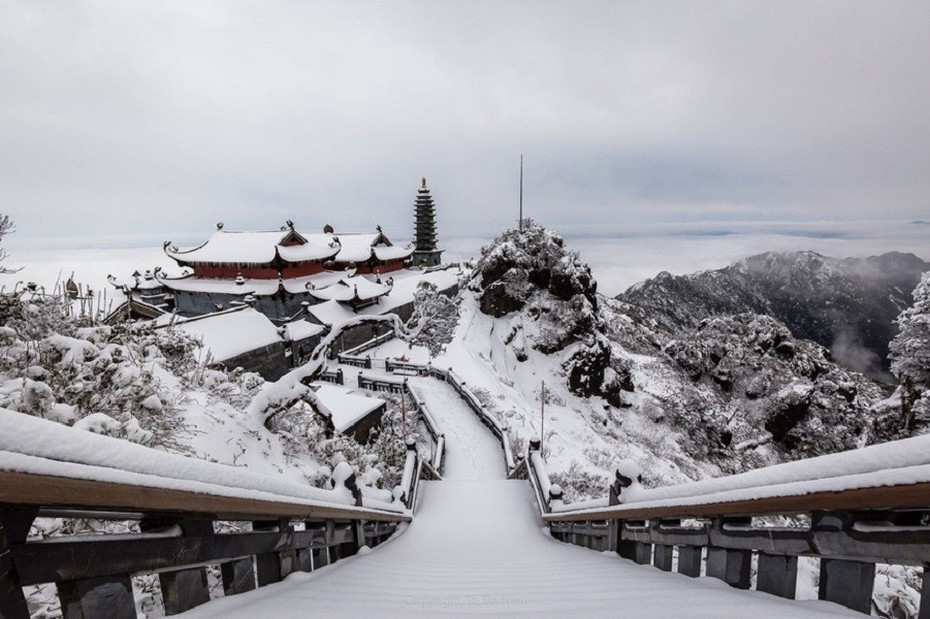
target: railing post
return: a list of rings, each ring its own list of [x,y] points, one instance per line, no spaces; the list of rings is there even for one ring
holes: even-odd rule
[[[0,510],[0,617],[12,619],[29,619],[30,615],[19,577],[16,571],[12,553],[13,544],[25,542],[37,511],[30,509],[5,508]]]
[[[549,495],[548,499],[549,501],[550,511],[555,511],[563,506],[563,492],[561,486],[557,484],[552,484],[549,489]]]
[[[294,570],[296,562],[296,556],[292,548],[288,548],[281,551],[274,551],[256,555],[255,560],[257,583],[259,587],[278,582]],[[287,519],[277,521],[259,521],[253,522],[253,530],[258,531],[278,532],[282,534],[289,547],[293,537],[293,529]]]
[[[228,561],[221,564],[221,571],[223,583],[224,595],[229,596],[241,593],[255,589],[256,585],[256,579],[253,556],[232,561]]]
[[[159,573],[159,579],[163,596],[165,615],[178,614],[209,601],[210,597],[205,566],[169,571]],[[179,525],[185,537],[195,537],[208,538],[213,536],[213,521],[209,519],[197,519],[179,520],[175,518],[145,518],[139,522],[142,533],[160,531]]]
[[[128,574],[66,581],[56,583],[64,619],[84,619],[90,617],[104,619],[136,619],[136,611],[132,583]]]
[[[796,589],[798,557],[785,555],[774,555],[759,551],[758,555],[757,590],[788,599],[794,599],[796,595]]]
[[[874,585],[875,565],[870,563],[821,557],[820,566],[819,598],[837,603],[853,610],[868,614],[871,609],[871,598]],[[855,514],[846,512],[840,513],[816,512],[812,516],[811,530],[814,536],[815,548],[818,531],[834,532],[851,530],[857,519]]]
[[[871,563],[821,558],[820,572],[819,599],[831,601],[863,613],[869,613],[871,609],[871,600],[875,574],[875,565]]]
[[[662,571],[671,572],[673,565],[674,546],[668,545],[654,544],[654,550],[653,565]],[[660,522],[654,520],[650,523],[655,530],[662,524],[673,526],[680,526],[680,520],[665,520]]]
[[[700,577],[703,546],[680,546],[678,550],[678,573],[691,577]]]
[[[707,554],[707,576],[717,578],[736,588],[743,589],[750,589],[752,550],[739,550],[720,548],[709,546]],[[721,529],[727,524],[751,525],[751,518],[719,518],[714,520],[712,526]]]
[[[619,538],[617,546],[617,553],[622,557],[633,561],[641,565],[649,565],[652,560],[652,544],[633,540],[623,540],[623,526],[626,524],[636,527],[641,527],[645,526],[646,522],[632,522],[626,521],[620,525],[619,534]]]

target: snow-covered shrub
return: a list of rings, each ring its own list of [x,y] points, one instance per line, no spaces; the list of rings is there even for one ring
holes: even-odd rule
[[[928,418],[930,395],[930,273],[925,273],[913,293],[914,304],[900,314],[897,321],[899,332],[892,340],[889,345],[891,364],[891,370],[900,381],[899,398],[904,419],[900,425],[905,430],[923,432],[930,428],[930,422]]]
[[[438,356],[452,339],[458,320],[458,300],[441,294],[437,286],[432,283],[424,281],[419,283],[413,298],[414,309],[412,316],[405,326],[409,335],[405,338],[413,345],[425,346],[433,356]]]
[[[606,495],[610,477],[605,473],[595,473],[584,468],[577,460],[573,460],[567,470],[563,472],[555,472],[550,474],[550,482],[561,486],[563,493],[563,501],[568,504],[604,496]]]

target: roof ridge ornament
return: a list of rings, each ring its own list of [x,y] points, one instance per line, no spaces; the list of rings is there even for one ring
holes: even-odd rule
[[[219,231],[223,230],[224,226],[224,222],[220,221],[221,222],[217,222],[216,227],[218,231]]]

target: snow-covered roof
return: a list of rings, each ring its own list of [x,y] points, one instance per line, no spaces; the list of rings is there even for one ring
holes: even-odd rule
[[[451,287],[458,281],[458,271],[454,269],[447,269],[429,272],[417,270],[402,269],[390,273],[393,283],[391,294],[382,298],[379,304],[360,309],[357,313],[361,315],[384,313],[395,307],[405,304],[413,300],[416,289],[420,282],[426,281],[434,284],[441,290]]]
[[[312,275],[293,278],[279,279],[242,278],[241,284],[233,280],[196,277],[192,275],[176,278],[162,277],[158,279],[161,285],[173,290],[184,292],[197,292],[234,295],[244,296],[250,294],[258,296],[266,296],[275,294],[282,285],[286,291],[292,294],[303,293],[332,285],[347,277],[352,277],[356,271],[352,269],[348,271],[326,271]]]
[[[175,327],[201,340],[204,347],[212,351],[215,361],[224,361],[245,353],[283,340],[277,328],[265,315],[250,307],[246,307],[210,314],[185,321]]]
[[[292,229],[252,232],[218,230],[200,246],[182,251],[169,243],[165,243],[165,251],[168,256],[182,263],[232,263],[267,264],[279,257],[288,262],[297,262],[332,259],[341,262],[363,263],[373,256],[380,261],[396,260],[409,257],[415,251],[413,246],[404,248],[394,246],[380,230],[372,233],[325,233],[302,235]]]
[[[330,326],[340,324],[356,316],[353,311],[335,300],[329,300],[321,303],[307,307],[309,313],[312,315],[322,324]]]
[[[378,298],[389,293],[393,287],[389,284],[378,283],[361,276],[343,278],[331,285],[324,288],[316,288],[310,292],[318,299],[348,302],[354,299],[366,300]]]
[[[298,341],[312,337],[321,333],[326,329],[322,326],[305,320],[297,320],[284,325],[287,333],[288,340],[293,341]]]
[[[366,261],[372,256],[372,246],[384,237],[381,233],[353,233],[337,234],[331,233],[311,234],[306,237],[314,244],[326,244],[338,240],[340,250],[334,259],[340,262],[352,262],[361,263]]]
[[[401,259],[405,259],[414,253],[415,247],[411,246],[406,248],[395,246],[378,246],[373,248],[374,254],[377,259],[381,261],[387,261]]]
[[[385,401],[381,399],[360,395],[353,394],[351,390],[331,385],[324,384],[316,391],[316,395],[324,406],[332,415],[332,422],[336,431],[344,432],[366,416],[384,405]]]
[[[272,262],[278,256],[291,262],[331,259],[339,250],[339,246],[329,241],[318,243],[307,239],[291,229],[274,231],[246,232],[218,230],[201,246],[186,250],[180,250],[170,244],[166,244],[165,251],[169,257],[184,263],[235,263],[266,264]]]

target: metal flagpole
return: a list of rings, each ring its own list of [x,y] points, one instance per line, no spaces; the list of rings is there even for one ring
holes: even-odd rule
[[[540,453],[543,453],[544,437],[544,423],[545,419],[544,415],[545,399],[545,384],[542,380],[541,397],[541,420]]]

